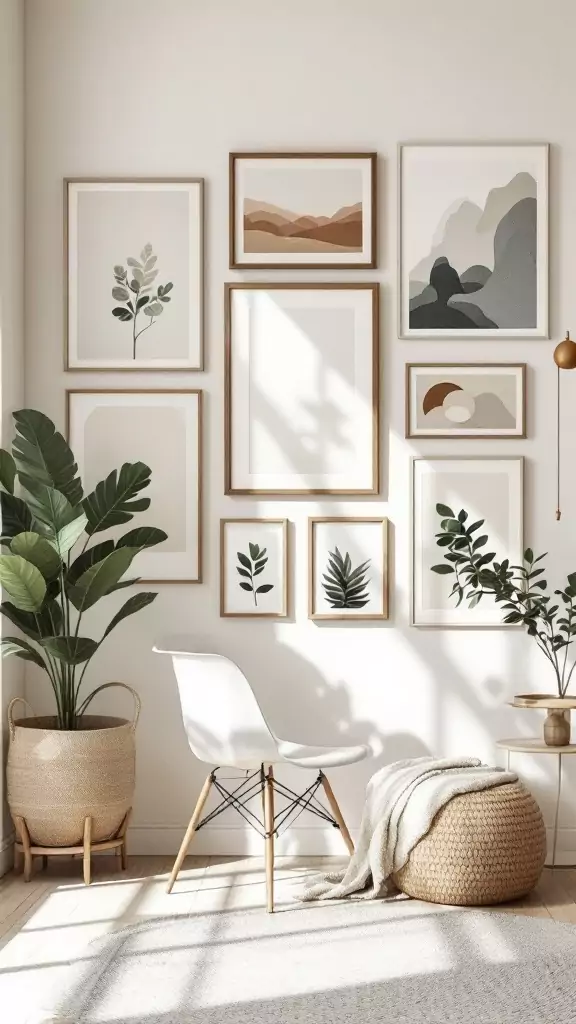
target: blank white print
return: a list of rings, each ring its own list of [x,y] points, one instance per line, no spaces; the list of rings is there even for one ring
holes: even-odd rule
[[[351,288],[257,286],[228,288],[228,326],[227,349],[228,371],[227,489],[229,493],[378,493],[377,356],[377,285]]]
[[[430,567],[443,563],[443,549],[437,546],[435,535],[439,532],[441,519],[436,510],[436,504],[446,504],[457,514],[462,509],[467,510],[469,523],[485,520],[480,532],[490,538],[485,551],[495,551],[498,561],[508,557],[512,563],[520,564],[523,552],[523,458],[467,458],[434,457],[413,459],[413,569],[412,624],[418,626],[502,627],[504,614],[492,598],[485,596],[475,608],[469,609],[466,599],[456,608],[457,599],[449,597],[454,577],[433,573]]]
[[[288,520],[253,519],[249,520],[221,520],[221,616],[279,617],[287,616],[288,594],[287,566]]]

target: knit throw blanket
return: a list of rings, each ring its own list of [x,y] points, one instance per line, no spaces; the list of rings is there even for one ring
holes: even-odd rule
[[[397,892],[390,877],[407,862],[411,851],[426,834],[439,810],[457,795],[482,790],[517,781],[517,774],[490,767],[473,758],[434,759],[429,756],[398,761],[383,768],[373,775],[368,784],[358,843],[345,872],[326,874],[305,889],[300,898],[304,900],[338,899],[351,896],[364,899],[379,899]]]

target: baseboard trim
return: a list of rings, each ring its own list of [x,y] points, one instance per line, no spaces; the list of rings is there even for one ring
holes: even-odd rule
[[[258,833],[251,829],[239,828],[206,828],[200,830],[194,839],[191,852],[200,855],[236,855],[259,856],[263,854],[264,842]],[[320,856],[347,855],[347,850],[339,830],[333,827],[321,828],[292,828],[281,834],[276,843],[277,855],[304,856]],[[173,855],[177,853],[185,833],[185,826],[146,825],[142,826],[135,825],[128,830],[128,852],[137,855]],[[351,838],[357,839],[353,829]]]
[[[14,862],[14,833],[11,834],[0,841],[0,877],[1,877],[12,869]]]

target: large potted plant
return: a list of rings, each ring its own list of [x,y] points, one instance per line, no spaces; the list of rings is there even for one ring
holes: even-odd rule
[[[576,707],[576,698],[566,695],[576,663],[569,660],[569,649],[576,636],[576,573],[568,574],[565,589],[555,589],[553,598],[548,592],[548,583],[543,577],[545,570],[541,563],[547,553],[535,557],[530,547],[525,550],[522,565],[511,565],[509,559],[497,560],[496,552],[484,550],[489,542],[488,535],[480,533],[484,519],[469,524],[468,512],[462,508],[457,514],[447,505],[437,504],[436,509],[441,521],[436,540],[444,555],[444,562],[431,567],[432,572],[452,577],[451,596],[456,597],[458,606],[465,598],[472,609],[488,594],[502,607],[504,624],[522,624],[547,659],[556,682],[557,693],[519,694],[514,699],[514,707],[540,707],[548,710],[544,728],[544,742],[551,746],[566,746],[570,741],[570,710]]]
[[[125,684],[105,681],[86,694],[83,687],[86,670],[110,633],[122,620],[149,605],[157,595],[152,592],[136,592],[121,605],[97,640],[85,631],[85,613],[103,598],[139,580],[124,578],[137,553],[166,539],[164,531],[146,525],[131,530],[118,539],[98,536],[128,521],[149,506],[151,500],[140,493],[150,483],[150,469],[141,462],[124,464],[85,495],[72,450],[50,420],[38,411],[25,409],[14,413],[16,432],[11,453],[0,449],[0,497],[1,527],[0,582],[5,596],[0,611],[21,632],[1,638],[2,656],[14,655],[43,669],[55,701],[55,715],[14,720],[9,708],[10,745],[7,768],[7,798],[13,818],[32,844],[41,847],[72,847],[82,842],[89,819],[91,843],[112,839],[118,832],[131,806],[134,784],[134,724],[123,719],[86,714],[94,697],[106,687]]]

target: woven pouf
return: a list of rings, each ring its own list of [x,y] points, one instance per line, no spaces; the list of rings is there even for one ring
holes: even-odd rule
[[[541,811],[535,799],[519,781],[481,791],[458,795],[437,813],[427,834],[413,849],[405,866],[393,876],[399,890],[414,898],[435,903],[474,906],[495,904],[519,898],[534,889],[543,868],[546,854],[546,833]]]

